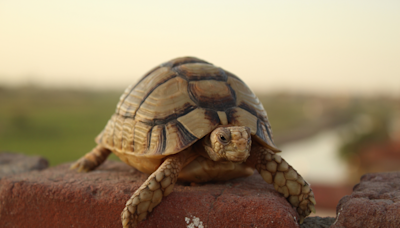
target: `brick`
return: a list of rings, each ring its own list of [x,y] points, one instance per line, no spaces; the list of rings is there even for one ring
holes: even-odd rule
[[[121,227],[120,214],[124,207],[126,202],[137,188],[146,180],[147,176],[120,162],[108,161],[96,170],[88,173],[79,173],[69,169],[70,164],[65,164],[40,171],[34,171],[6,177],[0,180],[0,227]],[[295,220],[299,217],[287,201],[274,190],[273,186],[266,183],[262,180],[261,176],[257,174],[247,178],[241,178],[226,182],[198,184],[192,186],[187,183],[177,183],[172,194],[165,198],[150,214],[146,220],[139,224],[139,227],[262,227],[300,227]]]

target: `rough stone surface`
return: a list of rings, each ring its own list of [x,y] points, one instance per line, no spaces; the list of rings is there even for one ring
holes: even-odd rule
[[[335,222],[332,227],[335,228],[342,227],[351,228],[355,227],[394,228],[400,227],[400,172],[394,172],[390,173],[381,173],[367,174],[361,177],[360,183],[355,186],[351,195],[343,197],[340,201],[337,207],[337,217]]]
[[[21,154],[16,153],[0,152],[0,179],[6,176],[17,174],[34,170],[42,170],[47,168],[48,166],[48,161],[45,159],[41,157],[37,156],[28,156]]]
[[[336,218],[330,217],[324,217],[324,218],[316,216],[317,217],[307,217],[304,221],[302,225],[301,223],[301,228],[328,228],[334,223],[335,219]]]
[[[0,227],[121,227],[120,214],[124,207],[126,202],[137,188],[146,180],[147,176],[120,162],[108,161],[96,170],[88,173],[78,173],[69,169],[70,164],[66,164],[40,171],[33,171],[3,178],[0,182]],[[283,227],[300,227],[295,220],[299,216],[292,208],[289,203],[274,190],[273,186],[264,182],[259,174],[250,177],[237,179],[228,182],[210,183],[192,186],[182,183],[177,183],[173,192],[160,203],[139,227]]]

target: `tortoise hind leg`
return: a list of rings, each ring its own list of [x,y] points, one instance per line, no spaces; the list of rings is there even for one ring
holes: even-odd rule
[[[295,207],[300,217],[298,222],[301,224],[305,218],[312,212],[315,212],[315,206],[316,202],[314,196],[314,194],[309,185],[296,170],[283,159],[281,157],[270,150],[261,146],[255,145],[252,148],[252,153],[256,168],[266,182],[274,185],[274,188],[286,198],[293,207]]]
[[[151,174],[148,178],[135,192],[127,202],[125,207],[121,214],[122,224],[124,228],[132,227],[136,227],[138,222],[146,219],[148,213],[152,211],[154,207],[160,203],[163,197],[167,196],[171,193],[178,178],[179,173],[186,161],[186,157],[184,151],[177,154],[169,157],[168,157],[155,172]]]
[[[108,149],[99,145],[96,146],[96,147],[92,149],[92,151],[88,153],[81,158],[73,164],[71,165],[70,169],[75,169],[79,171],[77,172],[87,172],[92,170],[96,168],[104,162],[111,153],[112,152]]]

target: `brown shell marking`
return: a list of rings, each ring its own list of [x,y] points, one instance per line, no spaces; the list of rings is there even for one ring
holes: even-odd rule
[[[272,136],[266,113],[261,103],[248,87],[238,78],[234,75],[197,58],[187,57],[172,60],[155,68],[147,74],[134,86],[128,87],[120,99],[116,112],[107,125],[105,129],[99,137],[99,141],[106,147],[119,153],[133,153],[137,156],[155,157],[178,153],[209,133],[220,124],[243,125],[249,127],[253,135],[272,149],[278,151],[272,142]]]
[[[174,68],[172,69],[175,71],[180,75],[184,77],[188,80],[190,81],[205,80],[227,81],[227,76],[223,70],[210,64],[198,63],[188,63],[190,64],[181,65]]]
[[[201,107],[218,111],[224,111],[232,107],[236,106],[235,92],[224,82],[220,81],[207,80],[205,81],[193,81],[189,83],[190,98],[195,101],[197,105]]]
[[[262,104],[254,93],[247,86],[247,85],[237,78],[233,77],[229,77],[227,82],[231,87],[237,94],[237,103],[239,107],[246,110],[259,118],[264,122],[268,122],[267,114],[266,113],[264,108]]]
[[[187,81],[179,77],[176,77],[166,82],[155,89],[153,91],[142,103],[136,113],[135,120],[147,123],[151,125],[165,124],[171,120],[179,117],[188,113],[193,110],[197,107],[196,103],[188,98]]]

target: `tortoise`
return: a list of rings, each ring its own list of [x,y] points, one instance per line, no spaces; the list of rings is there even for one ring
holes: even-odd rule
[[[263,106],[255,95],[240,78],[231,73],[195,57],[184,57],[171,60],[156,67],[142,77],[137,84],[129,86],[121,96],[115,112],[104,129],[96,138],[97,146],[90,152],[73,164],[70,168],[86,172],[94,169],[104,162],[110,153],[114,153],[124,162],[144,173],[151,174],[148,178],[127,202],[121,216],[123,227],[135,227],[161,202],[162,198],[168,196],[173,190],[174,185],[178,179],[191,182],[221,181],[253,175],[255,168],[267,183],[273,184],[276,190],[284,196],[300,215],[299,223],[312,212],[315,212],[315,198],[310,186],[297,171],[276,153],[280,152],[274,143],[270,124]]]

